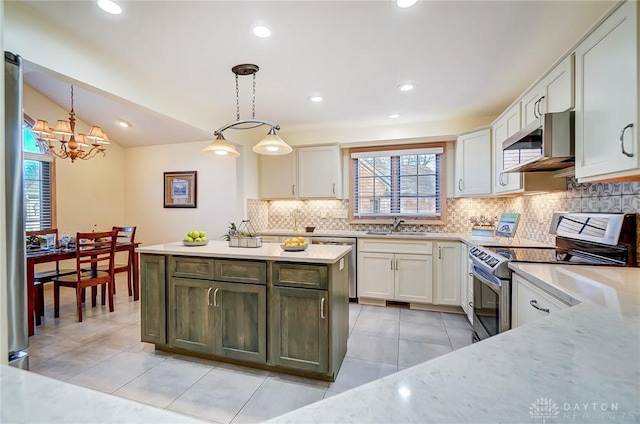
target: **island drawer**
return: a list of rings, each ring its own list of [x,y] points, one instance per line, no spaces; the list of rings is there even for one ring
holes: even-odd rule
[[[172,277],[178,277],[202,279],[214,280],[214,260],[210,258],[189,257],[175,256],[170,256],[168,274]]]
[[[272,277],[273,285],[280,286],[307,288],[326,290],[328,285],[328,270],[326,265],[299,264],[295,263],[283,263],[279,262],[272,265]]]
[[[216,259],[214,267],[214,275],[216,281],[233,282],[266,285],[266,280],[267,270],[265,262],[256,262],[244,260],[224,260]]]

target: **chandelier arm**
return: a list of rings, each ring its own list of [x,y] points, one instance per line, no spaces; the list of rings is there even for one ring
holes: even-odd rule
[[[276,130],[280,130],[280,126],[277,124],[271,122],[253,118],[249,119],[238,120],[234,122],[225,125],[214,132],[215,137],[220,134],[224,131],[230,128],[240,125],[254,123],[259,125],[250,128],[255,128],[264,125],[270,126]]]

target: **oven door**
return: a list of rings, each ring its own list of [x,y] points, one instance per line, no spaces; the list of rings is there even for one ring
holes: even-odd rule
[[[510,328],[510,281],[501,279],[485,271],[477,265],[473,263],[472,270],[474,289],[473,311],[474,315],[473,328],[474,330],[473,341],[478,341],[493,336]]]

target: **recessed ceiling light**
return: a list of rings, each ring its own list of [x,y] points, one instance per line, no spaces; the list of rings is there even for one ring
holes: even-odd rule
[[[118,119],[117,122],[120,127],[127,128],[131,127],[131,123],[130,123],[127,121],[122,119]]]
[[[416,84],[414,83],[404,83],[400,85],[399,84],[398,88],[400,91],[404,91],[405,92],[410,91],[416,88]]]
[[[401,8],[408,8],[416,4],[417,0],[396,0],[397,6]]]
[[[400,114],[396,113],[393,113],[386,116],[391,119],[395,119],[400,117]]]
[[[261,25],[257,25],[253,27],[253,33],[258,37],[262,38],[266,38],[270,36],[271,34],[271,30],[267,26]]]
[[[310,97],[310,101],[317,103],[322,102],[324,98],[318,95],[315,95]]]
[[[98,0],[97,5],[104,11],[110,14],[117,15],[121,14],[122,12],[122,8],[116,3],[110,0]]]

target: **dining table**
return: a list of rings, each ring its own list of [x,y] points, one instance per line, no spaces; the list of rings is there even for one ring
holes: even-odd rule
[[[35,295],[36,295],[34,282],[35,268],[37,264],[54,262],[76,258],[76,248],[63,248],[49,249],[43,248],[29,251],[27,249],[26,258],[26,271],[27,293],[28,303],[27,307],[28,321],[28,335],[31,336],[35,334]],[[139,256],[135,249],[142,243],[138,242],[132,243],[128,242],[116,243],[116,252],[128,252],[132,257],[133,301],[139,300]]]

